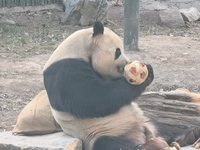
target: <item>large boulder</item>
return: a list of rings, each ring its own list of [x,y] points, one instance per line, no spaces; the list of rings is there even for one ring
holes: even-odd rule
[[[196,21],[200,19],[200,13],[197,8],[193,7],[192,7],[188,9],[180,9],[180,11],[185,21],[192,22]]]
[[[174,28],[183,27],[185,26],[185,23],[178,8],[174,8],[165,10],[159,12],[160,22],[160,24],[165,26]]]
[[[186,26],[185,22],[183,21],[187,21],[192,22],[197,20],[199,14],[200,8],[200,1],[198,0],[141,0],[140,3],[140,22],[141,26],[149,25],[153,25],[153,26],[157,24],[169,27],[170,28],[177,28],[181,27]],[[196,9],[193,8],[195,7]]]
[[[65,7],[65,12],[63,18],[61,19],[61,23],[65,24],[76,25],[80,24],[81,25],[92,25],[96,20],[104,22],[107,21],[107,11],[108,7],[107,0],[63,0],[63,3]]]

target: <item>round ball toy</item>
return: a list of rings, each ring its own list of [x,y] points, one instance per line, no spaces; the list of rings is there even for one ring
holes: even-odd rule
[[[138,61],[134,61],[129,63],[125,66],[124,71],[124,76],[129,83],[131,84],[138,85],[144,82],[146,79],[148,75],[148,71],[146,65],[143,63]]]

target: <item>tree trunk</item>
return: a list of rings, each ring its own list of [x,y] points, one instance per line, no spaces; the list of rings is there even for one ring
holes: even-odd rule
[[[140,107],[144,112],[147,117],[154,118],[158,121],[171,126],[175,126],[179,128],[188,128],[193,127],[200,126],[200,94],[189,93],[178,90],[174,90],[176,91],[164,92],[148,92],[139,97],[137,101]],[[197,98],[198,102],[194,102]]]
[[[139,50],[138,46],[138,42],[139,24],[139,0],[125,0],[124,9],[124,46],[125,50]]]

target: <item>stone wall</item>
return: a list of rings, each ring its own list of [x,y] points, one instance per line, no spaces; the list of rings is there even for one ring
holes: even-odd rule
[[[200,0],[155,0],[141,0],[140,3],[140,9],[141,19],[140,19],[142,24],[146,25],[147,24],[155,24],[164,25],[170,27],[178,27],[185,26],[185,22],[183,15],[180,10],[183,9],[188,9],[188,10],[185,11],[190,11],[189,9],[191,8],[193,7],[198,11],[191,15],[195,15],[199,16],[200,6]],[[198,20],[197,18],[195,21]]]

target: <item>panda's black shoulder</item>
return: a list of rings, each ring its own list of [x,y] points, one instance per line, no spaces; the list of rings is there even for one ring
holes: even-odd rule
[[[76,88],[74,87],[78,86],[86,88],[83,84],[89,80],[91,79],[88,77],[96,77],[95,73],[91,67],[90,63],[87,62],[81,59],[71,58],[66,58],[53,63],[48,67],[44,70],[43,75],[44,85],[48,95],[51,106],[56,109],[60,111],[64,111],[69,108],[62,107],[65,105],[61,104],[62,103],[63,103],[62,99],[58,99],[59,92],[60,93],[76,93]],[[67,98],[72,99],[68,94]],[[70,104],[66,104],[65,106],[70,106]]]
[[[56,73],[63,70],[63,69],[68,71],[66,72],[68,73],[72,72],[71,73],[75,71],[80,71],[81,67],[82,69],[86,69],[85,71],[91,70],[91,66],[90,63],[87,62],[81,59],[71,58],[65,58],[67,59],[63,59],[55,62],[45,69],[43,73],[44,75],[47,74]]]

